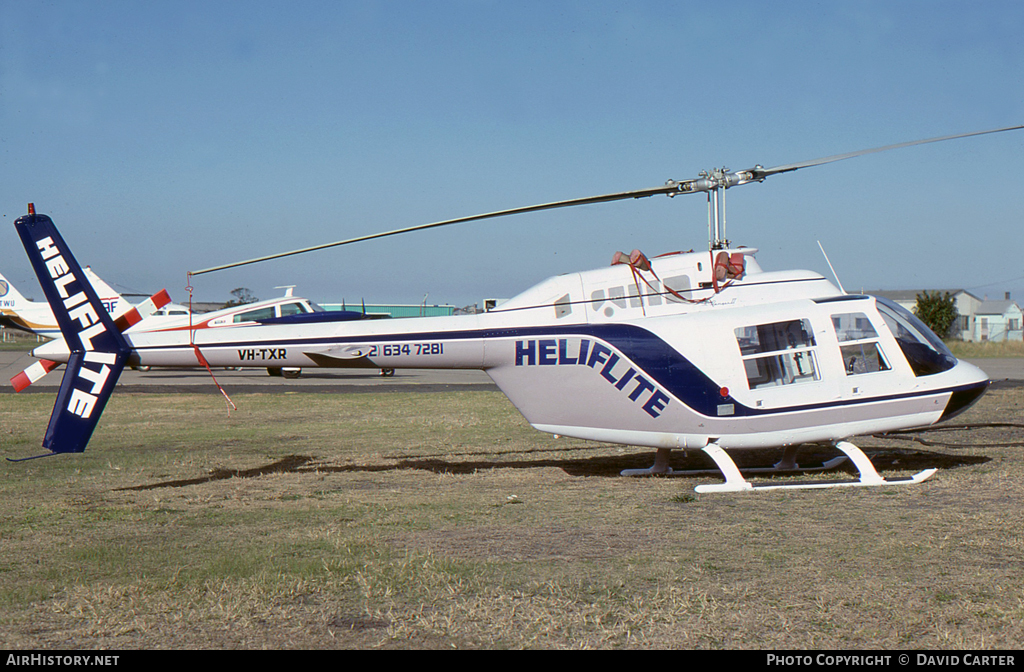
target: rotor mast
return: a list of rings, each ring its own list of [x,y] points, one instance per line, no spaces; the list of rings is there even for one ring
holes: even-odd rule
[[[702,171],[697,180],[680,183],[680,193],[706,192],[708,201],[708,226],[709,248],[713,250],[728,248],[731,242],[726,238],[726,219],[725,190],[730,187],[765,179],[757,174],[761,166],[746,171],[732,172],[725,167]]]

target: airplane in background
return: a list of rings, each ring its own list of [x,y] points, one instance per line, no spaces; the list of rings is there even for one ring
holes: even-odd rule
[[[938,337],[910,312],[884,298],[848,293],[819,274],[802,270],[766,271],[756,262],[756,248],[735,247],[725,238],[725,189],[762,181],[775,175],[889,149],[1024,128],[1017,126],[886,146],[769,168],[758,165],[746,170],[711,169],[694,178],[643,189],[516,208],[416,226],[193,272],[199,274],[333,246],[451,224],[556,208],[666,195],[707,194],[709,251],[671,253],[650,259],[638,251],[614,254],[611,267],[550,277],[485,314],[382,320],[347,319],[296,309],[289,315],[252,305],[230,316],[208,317],[206,325],[122,333],[105,312],[50,217],[30,213],[14,222],[69,348],[68,365],[42,446],[52,453],[83,451],[124,365],[176,366],[200,357],[213,366],[301,367],[306,366],[472,369],[485,371],[534,428],[551,434],[656,449],[654,466],[628,474],[668,474],[671,449],[701,450],[717,465],[726,482],[697,486],[697,492],[733,492],[768,489],[919,484],[937,471],[929,468],[909,477],[883,478],[851,437],[935,424],[958,415],[980,398],[990,383],[983,370],[955,358]],[[827,441],[851,461],[859,474],[857,480],[750,483],[727,451],[774,448],[783,450],[776,473],[795,473],[798,445]]]
[[[192,312],[187,306],[172,303],[159,309],[153,313],[153,317],[170,316],[186,316],[191,314]]]
[[[0,325],[17,329],[49,338],[60,338],[61,334],[58,323],[48,302],[34,302],[25,297],[0,273]],[[82,272],[95,290],[106,312],[117,318],[132,308],[131,304],[92,271],[90,267],[85,267]]]
[[[164,341],[186,346],[165,348],[161,353],[128,362],[131,367],[145,371],[158,367],[196,367],[204,364],[190,343],[200,343],[207,340],[206,332],[233,333],[237,328],[256,325],[333,323],[375,318],[362,312],[348,310],[338,311],[327,311],[314,302],[293,295],[293,288],[289,286],[282,297],[232,306],[208,313],[192,314],[182,305],[183,310],[168,310],[172,304],[159,308],[152,314],[124,330],[124,334],[134,341]],[[278,348],[260,347],[256,345],[239,350],[237,361],[225,365],[218,361],[210,365],[231,368],[258,366],[266,369],[270,375],[296,379],[303,369],[281,355]],[[60,363],[67,362],[70,356],[67,342],[62,338],[57,338],[34,349],[32,355],[41,360]],[[300,363],[307,367],[330,366],[330,362],[305,360]],[[393,370],[385,367],[364,367],[380,369],[383,376],[393,375]]]

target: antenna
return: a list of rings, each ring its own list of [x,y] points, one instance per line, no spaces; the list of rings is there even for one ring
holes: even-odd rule
[[[838,277],[820,241],[816,241],[831,271],[842,294],[847,294],[838,278]]]

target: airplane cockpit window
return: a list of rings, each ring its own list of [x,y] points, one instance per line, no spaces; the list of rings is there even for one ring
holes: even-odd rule
[[[750,389],[793,384],[820,380],[815,363],[813,331],[808,320],[804,319],[736,328],[734,332],[740,349]]]
[[[269,319],[275,317],[274,312],[274,306],[258,309],[238,314],[233,317],[233,323],[241,323]]]
[[[909,311],[888,299],[876,296],[876,305],[886,325],[892,333],[916,376],[932,375],[953,368],[957,361],[951,352],[939,338],[928,327]]]
[[[864,313],[844,313],[832,315],[831,319],[839,342],[847,376],[890,370],[878,344],[878,335],[870,321]]]

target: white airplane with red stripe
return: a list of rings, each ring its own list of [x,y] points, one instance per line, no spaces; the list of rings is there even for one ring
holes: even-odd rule
[[[46,358],[45,354],[35,355],[40,359],[15,376],[11,378],[11,382],[16,392],[22,391],[42,378],[61,364],[68,361],[70,352],[63,338],[58,337],[45,346],[58,353],[55,359]],[[170,297],[165,289],[137,305],[121,313],[114,321],[115,326],[122,332],[136,325],[162,307],[170,303]],[[88,274],[88,269],[83,269]]]
[[[242,326],[277,323],[306,325],[321,322],[337,323],[355,320],[372,319],[368,314],[356,311],[327,311],[307,299],[293,295],[289,287],[283,297],[232,306],[208,313],[178,315],[155,315],[153,310],[129,325],[123,331],[132,342],[145,343],[160,342],[182,346],[166,348],[160,354],[147,352],[145,356],[138,354],[130,359],[129,365],[144,369],[155,367],[197,367],[206,365],[198,356],[195,345],[207,343],[207,332],[226,330],[230,333]],[[224,358],[215,356],[212,365],[220,367],[255,366],[268,369],[270,375],[297,376],[304,367],[322,366],[309,358],[287,359],[274,350],[263,348],[261,353],[243,354],[224,363]],[[38,358],[58,362],[65,362],[71,354],[64,339],[56,339],[33,350],[32,355]]]

